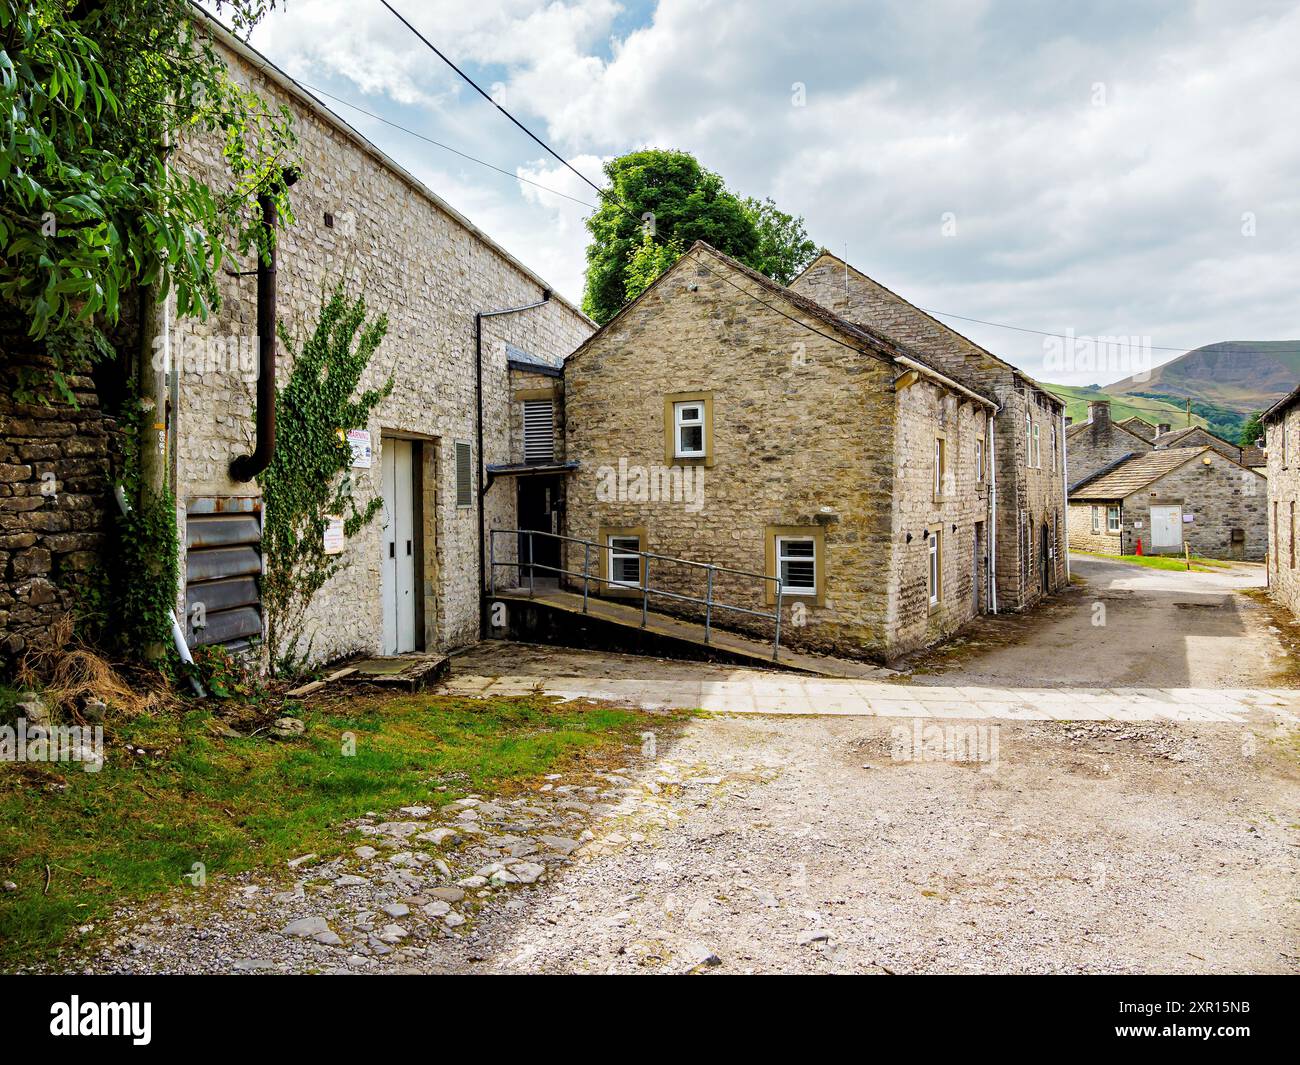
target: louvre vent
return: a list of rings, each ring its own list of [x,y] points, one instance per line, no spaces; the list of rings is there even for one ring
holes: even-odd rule
[[[473,505],[473,485],[472,452],[470,444],[459,442],[455,443],[456,476],[456,506],[461,507],[468,507]]]
[[[546,463],[554,460],[554,404],[552,400],[524,400],[523,408],[524,460],[528,463]]]

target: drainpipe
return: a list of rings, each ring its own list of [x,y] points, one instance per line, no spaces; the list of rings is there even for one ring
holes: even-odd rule
[[[995,418],[1003,411],[1000,406],[987,420],[989,466],[990,470],[990,504],[988,574],[990,613],[998,614],[997,603],[996,576],[997,546],[997,466],[995,452]]]
[[[486,464],[484,458],[483,372],[482,341],[483,319],[502,316],[529,310],[546,305],[551,300],[552,292],[549,288],[542,291],[541,299],[529,304],[503,309],[476,312],[474,320],[476,379],[476,447],[478,474],[477,510],[478,514],[478,562],[479,638],[483,639],[486,633],[485,558],[486,527],[484,509],[484,503],[487,490],[486,481]]]
[[[1069,522],[1068,511],[1069,507],[1068,450],[1066,442],[1064,406],[1062,407],[1060,436],[1061,446],[1062,492],[1063,497],[1062,522],[1062,542],[1065,559],[1065,572],[1067,587],[1071,577],[1068,538]]]
[[[276,286],[278,253],[275,230],[278,222],[275,198],[264,192],[258,198],[263,224],[268,233],[270,247],[267,256],[258,255],[256,325],[259,344],[259,366],[256,407],[256,444],[251,454],[237,456],[229,465],[231,479],[241,482],[251,481],[271,464],[275,448],[275,419],[276,373],[275,353],[277,318]],[[287,167],[281,174],[284,187],[293,186],[298,176],[296,170]]]

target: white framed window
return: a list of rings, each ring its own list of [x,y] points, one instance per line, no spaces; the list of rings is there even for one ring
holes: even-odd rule
[[[1050,430],[1050,457],[1053,469],[1057,467],[1057,431],[1056,424],[1052,423]]]
[[[798,537],[776,536],[776,551],[777,573],[783,595],[815,596],[817,592],[817,564],[816,541],[811,537]]]
[[[640,541],[637,536],[611,535],[607,538],[608,556],[608,580],[613,586],[630,587],[639,587],[641,582],[641,566]]]
[[[682,458],[703,458],[706,454],[705,427],[705,404],[701,401],[676,402],[673,407],[674,433],[674,456]]]
[[[1107,531],[1110,533],[1117,533],[1121,531],[1121,508],[1118,506],[1107,506]]]
[[[1092,533],[1100,533],[1101,529],[1101,508],[1097,506],[1090,507],[1091,513]]]
[[[941,546],[940,542],[941,534],[938,530],[931,532],[928,538],[928,582],[929,604],[934,607],[939,604],[941,588]]]
[[[1036,468],[1042,468],[1041,457],[1041,451],[1040,428],[1039,424],[1033,424],[1032,429],[1033,460],[1032,465]]]
[[[942,496],[946,461],[946,444],[943,438],[936,438],[935,442],[934,457],[933,486],[933,493],[936,498]]]
[[[1026,411],[1025,419],[1026,466],[1033,467],[1032,434],[1032,418],[1030,412]]]
[[[978,437],[975,441],[975,454],[976,482],[982,484],[984,481],[984,462],[983,439]]]

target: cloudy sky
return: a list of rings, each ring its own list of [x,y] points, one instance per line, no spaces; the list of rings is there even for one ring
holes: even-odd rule
[[[1157,364],[1209,341],[1300,338],[1300,135],[1300,4],[1284,2],[1124,0],[1055,4],[957,0],[551,0],[391,0],[416,27],[582,172],[599,181],[601,161],[639,146],[685,148],[744,195],[771,196],[784,210],[804,216],[811,237],[928,310],[1049,332],[1144,337]],[[581,297],[586,207],[519,179],[592,203],[594,193],[543,153],[424,47],[378,0],[289,0],[256,30],[251,42],[295,78],[386,120],[498,166],[501,175],[330,99],[329,105],[576,302]],[[948,319],[950,324],[1045,379],[1081,384],[1123,376],[1049,365],[1053,342],[1038,334]]]

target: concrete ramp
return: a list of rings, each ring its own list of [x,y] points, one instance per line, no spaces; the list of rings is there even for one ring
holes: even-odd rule
[[[537,588],[533,594],[526,589],[499,589],[489,601],[488,633],[495,637],[521,641],[692,660],[711,661],[794,672],[824,677],[859,679],[882,679],[895,676],[896,672],[872,663],[798,652],[782,647],[774,660],[772,643],[712,627],[706,638],[705,625],[648,610],[644,626],[641,607],[591,596],[584,603],[583,595],[552,588]],[[494,626],[494,602],[504,606],[504,625]]]

